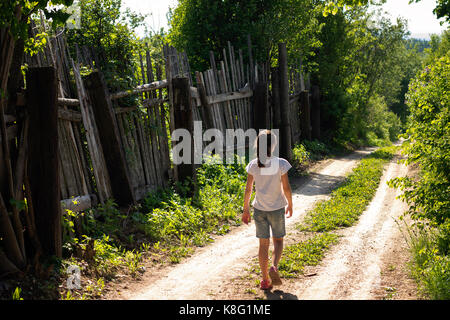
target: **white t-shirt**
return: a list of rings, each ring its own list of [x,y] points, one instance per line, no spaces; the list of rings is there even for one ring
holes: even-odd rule
[[[255,180],[255,185],[256,191],[255,198],[252,204],[254,208],[264,211],[274,211],[285,207],[288,203],[283,193],[282,188],[281,176],[287,173],[292,167],[287,160],[276,157],[272,157],[267,160],[267,167],[259,168],[257,159],[251,161],[246,168],[247,172],[253,176]]]

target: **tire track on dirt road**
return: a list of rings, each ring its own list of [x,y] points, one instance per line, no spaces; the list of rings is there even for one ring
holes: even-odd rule
[[[225,280],[241,275],[250,262],[258,248],[258,242],[255,236],[255,226],[252,222],[250,226],[242,226],[222,237],[217,238],[215,242],[203,248],[196,250],[195,254],[178,265],[167,267],[159,278],[147,283],[142,283],[136,288],[121,292],[121,298],[136,300],[197,300],[220,299],[221,293],[225,290],[224,285]],[[292,184],[294,208],[294,216],[286,221],[287,231],[293,230],[294,226],[302,220],[308,210],[312,209],[316,202],[327,198],[332,191],[358,163],[361,158],[371,153],[374,149],[367,149],[359,151],[338,159],[326,160],[310,171],[310,176],[299,186]]]

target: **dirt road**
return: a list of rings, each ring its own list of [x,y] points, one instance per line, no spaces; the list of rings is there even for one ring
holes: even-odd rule
[[[291,296],[303,299],[319,299],[323,298],[338,299],[342,297],[356,298],[364,298],[370,296],[370,288],[376,283],[379,272],[378,264],[381,252],[390,235],[394,230],[394,222],[390,216],[397,215],[403,209],[402,204],[396,202],[394,192],[385,187],[385,180],[403,173],[404,169],[393,163],[389,167],[374,201],[357,226],[347,231],[348,235],[327,257],[322,270],[318,272],[319,276],[309,282],[299,281],[287,285],[283,290],[291,292]],[[228,280],[242,274],[257,253],[258,243],[255,237],[254,223],[249,226],[242,226],[219,238],[212,244],[196,251],[194,255],[179,265],[168,267],[157,276],[130,287],[121,293],[121,298],[137,300],[157,299],[182,300],[228,299],[245,298],[244,296],[237,296],[230,288]],[[328,160],[319,163],[311,169],[309,177],[303,180],[300,185],[293,185],[294,217],[287,220],[288,235],[297,223],[302,221],[307,211],[311,209],[317,201],[327,198],[332,189],[355,167],[360,159],[372,151],[369,149],[356,152],[340,159]],[[351,274],[358,278],[357,286],[354,285],[356,278],[350,278]],[[359,270],[366,273],[355,272]]]
[[[385,183],[392,178],[406,175],[408,167],[391,161],[381,180],[380,186],[372,202],[360,218],[358,225],[342,230],[343,238],[338,245],[331,250],[316,271],[318,275],[305,281],[297,282],[292,291],[299,299],[345,299],[350,300],[365,299],[376,299],[375,293],[381,288],[381,278],[383,265],[382,261],[385,253],[393,245],[399,245],[402,239],[399,235],[398,224],[394,221],[407,209],[405,204],[396,198],[399,192],[389,188]]]

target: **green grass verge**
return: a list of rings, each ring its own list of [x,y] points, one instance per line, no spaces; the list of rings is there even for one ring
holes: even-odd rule
[[[314,266],[319,263],[330,246],[338,242],[338,236],[331,233],[324,233],[315,235],[306,241],[296,244],[288,246],[284,249],[283,254],[278,267],[281,277],[288,278],[296,277],[300,274],[302,274],[305,266]]]
[[[411,273],[418,285],[419,292],[423,297],[435,300],[450,300],[450,256],[439,253],[439,240],[441,231],[437,228],[429,226],[427,227],[409,226],[405,224],[405,228],[407,232],[407,238],[409,247],[411,251],[412,259],[410,266]]]

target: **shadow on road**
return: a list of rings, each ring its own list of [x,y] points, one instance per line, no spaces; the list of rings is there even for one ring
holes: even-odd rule
[[[270,300],[298,300],[298,298],[297,296],[290,293],[285,292],[281,290],[274,290],[273,292],[271,291],[266,291],[265,294],[267,299]]]
[[[313,196],[320,195],[327,195],[341,183],[346,179],[343,177],[339,177],[327,175],[316,173],[311,173],[302,179],[297,179],[292,182],[292,184],[295,188],[293,191],[294,194],[299,195]],[[308,184],[308,188],[305,190],[301,190],[304,185]]]

